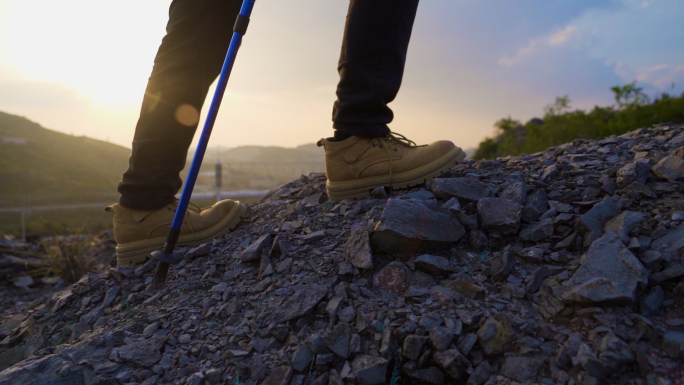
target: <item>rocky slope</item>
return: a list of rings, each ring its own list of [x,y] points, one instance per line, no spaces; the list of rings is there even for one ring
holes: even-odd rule
[[[2,320],[0,328],[0,365],[13,365],[0,373],[0,384],[343,384],[506,384],[517,383],[568,384],[672,384],[684,382],[684,125],[662,125],[600,140],[578,140],[537,154],[461,164],[424,187],[390,193],[378,188],[368,200],[327,202],[324,175],[312,174],[278,188],[253,207],[245,223],[226,237],[187,251],[185,261],[171,269],[167,288],[155,293],[145,292],[155,266],[152,262],[133,270],[118,268],[87,276],[75,285]]]

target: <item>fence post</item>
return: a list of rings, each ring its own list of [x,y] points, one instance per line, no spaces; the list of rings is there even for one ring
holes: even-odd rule
[[[22,236],[22,241],[26,242],[26,210],[21,210],[21,218]]]

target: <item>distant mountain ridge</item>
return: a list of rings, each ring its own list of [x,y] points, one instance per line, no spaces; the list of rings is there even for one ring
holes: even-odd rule
[[[246,162],[271,163],[318,162],[322,162],[324,158],[324,150],[320,148],[314,143],[310,143],[291,148],[280,147],[276,146],[258,146],[252,145],[229,148],[217,146],[210,146],[205,153],[205,164],[214,164],[215,162],[217,151],[220,151],[220,159],[222,163],[231,163],[235,162],[242,163]],[[188,154],[188,161],[192,160],[196,149],[194,147]]]
[[[130,149],[122,146],[83,136],[73,136],[48,129],[23,117],[0,112],[0,207],[48,205],[116,201],[117,197],[116,186],[127,167]],[[282,183],[281,179],[289,181],[303,173],[322,170],[324,151],[313,143],[291,148],[272,146],[211,147],[207,150],[202,171],[213,171],[217,151],[219,151],[226,175],[223,186],[228,189],[256,188],[268,189]],[[194,147],[188,154],[188,161],[194,154]],[[185,178],[190,161],[181,176]]]
[[[23,117],[0,112],[0,207],[45,205],[69,203],[113,201],[116,197],[116,185],[127,165],[130,150],[121,146],[82,136],[74,136],[47,129]]]

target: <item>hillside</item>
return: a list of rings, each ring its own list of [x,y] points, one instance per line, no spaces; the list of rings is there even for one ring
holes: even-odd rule
[[[130,150],[121,146],[86,137],[76,137],[47,129],[25,118],[0,112],[0,200],[0,207],[41,205],[88,202],[105,202],[116,198],[116,185],[127,165]]]
[[[306,174],[324,171],[324,150],[311,143],[291,148],[272,146],[243,146],[232,148],[209,147],[207,150],[195,191],[200,192],[210,192],[215,191],[215,164],[218,150],[220,152],[220,159],[222,166],[222,191],[251,190],[268,190],[281,185]],[[182,175],[184,179],[195,151],[194,147],[188,154],[187,166]]]
[[[273,146],[242,146],[231,148],[222,148],[210,146],[207,150],[205,156],[209,163],[213,163],[216,157],[217,151],[220,151],[220,158],[224,163],[229,162],[256,163],[284,163],[307,162],[323,162],[323,150],[314,143],[310,143],[292,148],[288,148]],[[192,160],[195,148],[192,148],[188,155],[188,161]]]
[[[55,285],[53,294],[32,302],[19,303],[0,320],[0,384],[94,384],[367,385],[470,384],[475,385],[558,384],[683,384],[684,375],[684,125],[661,125],[595,140],[580,139],[533,154],[480,161],[467,160],[425,185],[399,191],[374,190],[368,199],[333,202],[326,199],[324,174],[311,173],[274,190],[253,206],[234,232],[190,250],[179,250],[186,258],[169,270],[167,286],[159,291],[145,290],[156,267],[154,260],[134,269],[119,267],[88,275],[69,287]]]
[[[121,146],[82,136],[78,137],[50,130],[22,117],[0,112],[0,181],[0,207],[45,205],[90,202],[98,203],[117,200],[116,186],[128,164],[129,149]],[[265,190],[275,187],[301,175],[316,171],[323,171],[323,151],[314,144],[306,144],[295,148],[246,146],[220,150],[224,173],[223,191],[250,189]],[[212,147],[207,150],[196,192],[213,191],[215,185],[213,173],[217,147]],[[189,151],[187,167],[182,176],[184,180],[195,149]]]

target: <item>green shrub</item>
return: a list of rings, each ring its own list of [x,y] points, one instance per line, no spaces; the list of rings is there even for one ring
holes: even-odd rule
[[[604,107],[595,106],[590,112],[579,110],[571,110],[569,96],[557,97],[554,103],[545,107],[543,120],[534,118],[524,125],[510,117],[499,120],[494,125],[497,129],[494,138],[484,138],[473,157],[475,159],[490,159],[503,156],[535,153],[550,147],[570,142],[577,138],[590,139],[622,134],[635,129],[661,123],[684,123],[684,93],[679,97],[672,97],[665,93],[652,102],[634,82],[628,85],[612,87],[617,105]]]

